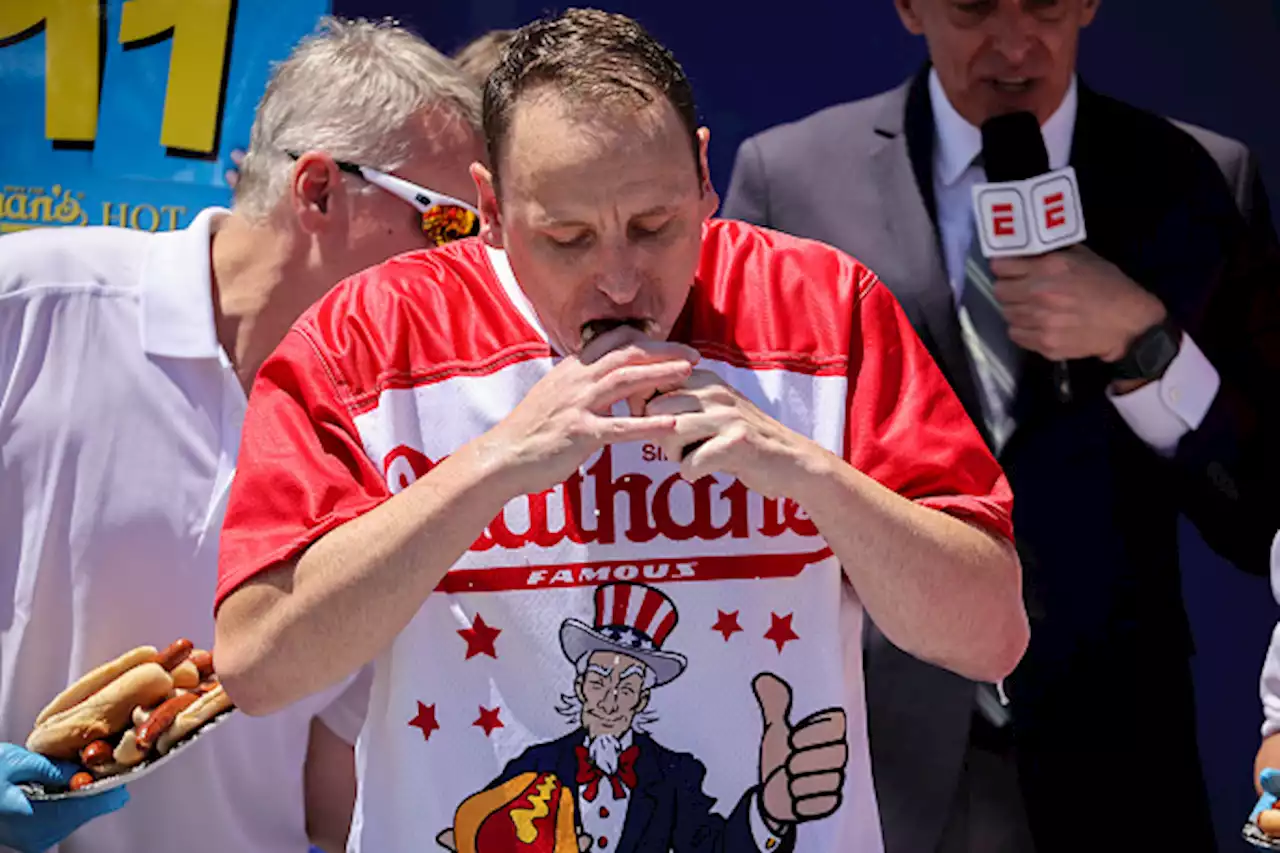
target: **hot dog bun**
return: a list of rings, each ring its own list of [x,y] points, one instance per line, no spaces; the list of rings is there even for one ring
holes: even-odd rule
[[[219,714],[233,706],[233,702],[220,683],[213,690],[201,696],[191,705],[177,715],[171,726],[160,735],[156,748],[160,755],[165,755],[174,744]]]
[[[174,687],[172,677],[158,663],[146,662],[128,669],[72,707],[48,717],[33,730],[26,743],[27,750],[53,758],[74,760],[82,748],[95,740],[109,737],[130,725],[132,712],[135,706],[150,707],[169,696]]]
[[[460,805],[456,811],[453,830],[457,853],[477,853],[484,850],[520,850],[529,853],[579,853],[573,795],[554,773],[526,772],[504,783],[471,796]]]
[[[1260,829],[1269,836],[1276,836],[1280,835],[1280,810],[1272,809],[1268,809],[1261,812],[1258,817],[1257,822]]]
[[[53,716],[69,709],[86,699],[128,670],[154,659],[158,653],[155,646],[140,646],[107,663],[103,664],[80,678],[59,694],[41,711],[36,720],[37,727]]]
[[[196,687],[200,683],[200,678],[197,666],[189,658],[169,671],[177,688],[188,689]]]
[[[146,757],[147,753],[139,747],[137,739],[137,729],[128,729],[123,735],[113,754],[113,759],[116,764],[124,768],[131,767],[142,762]]]

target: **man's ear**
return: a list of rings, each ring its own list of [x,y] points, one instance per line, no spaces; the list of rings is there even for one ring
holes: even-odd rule
[[[470,172],[476,184],[481,218],[480,236],[483,241],[494,248],[500,249],[504,248],[503,232],[500,214],[500,206],[495,186],[495,180],[489,168],[476,161],[470,168]]]
[[[1081,11],[1080,28],[1087,27],[1092,23],[1099,9],[1101,0],[1084,0]]]
[[[913,35],[923,35],[924,31],[923,22],[920,17],[918,0],[894,0],[894,5],[905,28]]]
[[[651,695],[651,690],[643,690],[640,695],[639,699],[633,715],[639,715],[646,709],[649,703]]]
[[[708,153],[709,149],[710,131],[707,127],[700,127],[697,131],[699,167],[702,178],[700,212],[703,219],[709,219],[718,209],[720,200],[715,190],[710,177]]]
[[[323,152],[306,152],[297,159],[291,175],[290,196],[292,209],[303,230],[310,233],[321,233],[328,229],[333,222],[335,201],[342,195],[341,174],[333,159]]]

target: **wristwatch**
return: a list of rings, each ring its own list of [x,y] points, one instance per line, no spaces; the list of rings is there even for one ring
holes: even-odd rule
[[[1166,315],[1165,319],[1144,331],[1134,339],[1123,357],[1113,365],[1113,378],[1120,380],[1154,380],[1160,378],[1179,352],[1182,332],[1171,316]]]

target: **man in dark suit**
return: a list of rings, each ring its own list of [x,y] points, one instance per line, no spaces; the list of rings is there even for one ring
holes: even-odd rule
[[[932,63],[892,92],[829,109],[747,140],[739,151],[723,214],[834,244],[870,266],[890,287],[1009,474],[1033,630],[1029,652],[1007,685],[1008,706],[990,698],[1000,692],[933,668],[897,650],[871,626],[866,655],[870,746],[887,852],[1056,850],[1149,847],[1157,825],[1133,792],[1152,789],[1180,849],[1212,850],[1214,839],[1196,744],[1188,625],[1181,597],[1176,536],[1179,513],[1188,514],[1212,548],[1248,571],[1263,573],[1276,521],[1273,462],[1259,424],[1274,416],[1265,393],[1277,375],[1275,235],[1251,155],[1239,142],[1155,116],[1095,93],[1075,78],[1076,40],[1097,10],[1098,0],[894,0],[905,26],[927,40]],[[1018,110],[1037,115],[1053,169],[1072,164],[1078,177],[1088,235],[1087,244],[1039,258],[995,261],[986,273],[1005,317],[1002,333],[1018,357],[1004,395],[985,339],[968,308],[966,259],[974,238],[969,189],[983,179],[979,126],[991,116]],[[1069,395],[1054,381],[1053,362],[1068,360]]]

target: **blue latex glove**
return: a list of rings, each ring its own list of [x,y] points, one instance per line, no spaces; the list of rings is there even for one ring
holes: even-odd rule
[[[79,767],[67,762],[55,762],[13,744],[0,743],[0,846],[9,846],[23,853],[40,853],[58,843],[86,822],[123,807],[130,797],[123,786],[100,794],[52,802],[29,802],[16,783],[36,782],[48,785],[67,785]]]
[[[1256,824],[1257,819],[1261,812],[1275,807],[1277,797],[1280,793],[1280,770],[1267,768],[1260,773],[1259,782],[1263,792],[1250,817],[1250,821]]]

